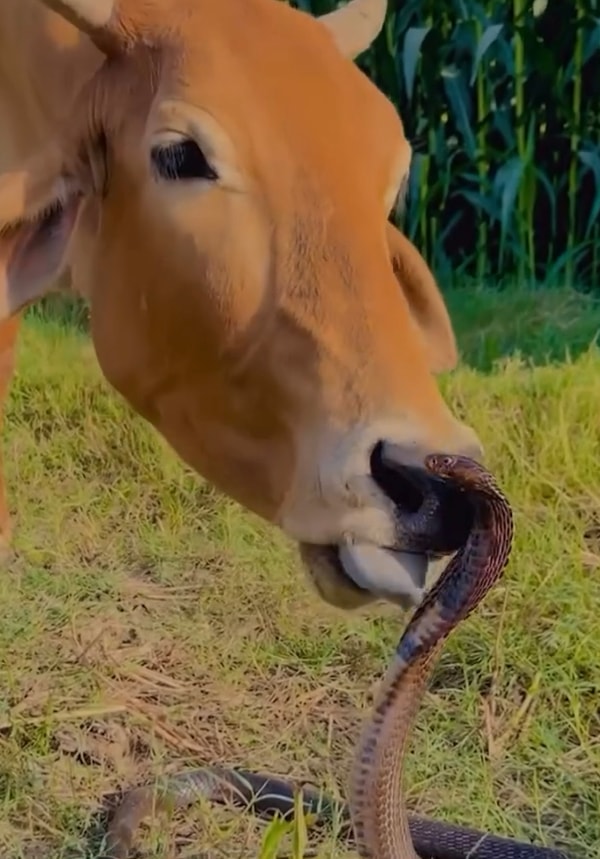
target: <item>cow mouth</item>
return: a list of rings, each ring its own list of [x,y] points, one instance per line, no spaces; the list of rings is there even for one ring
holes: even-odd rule
[[[396,543],[390,546],[379,546],[367,543],[320,546],[301,545],[302,560],[312,569],[313,578],[317,579],[317,567],[326,568],[329,580],[336,579],[342,588],[356,592],[357,602],[368,595],[398,604],[405,608],[417,606],[423,598],[428,570],[432,561],[451,555],[465,543],[472,527],[474,511],[469,498],[463,491],[417,467],[398,465],[382,445],[377,445],[372,453],[371,468],[373,477],[378,486],[394,504],[396,523]]]
[[[350,546],[303,544],[299,545],[301,557],[317,589],[325,600],[345,608],[359,607],[376,598],[395,604],[404,609],[409,609],[419,605],[425,593],[426,579],[431,557],[424,553],[397,551],[368,544],[358,544]]]

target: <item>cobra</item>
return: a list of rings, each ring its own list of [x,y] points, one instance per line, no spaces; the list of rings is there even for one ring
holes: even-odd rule
[[[513,531],[511,508],[492,476],[482,466],[467,458],[458,456],[430,455],[425,462],[426,467],[440,478],[451,480],[468,493],[474,508],[474,520],[469,536],[463,548],[452,560],[413,616],[401,638],[358,746],[351,779],[350,807],[360,856],[370,859],[418,859],[411,838],[402,788],[402,769],[408,738],[434,664],[449,633],[469,615],[504,572],[511,550]]]
[[[407,814],[402,786],[402,770],[411,730],[434,664],[447,637],[476,607],[505,571],[512,545],[513,521],[510,505],[490,473],[467,457],[435,454],[427,457],[425,465],[432,474],[459,487],[473,507],[473,524],[463,548],[454,557],[412,617],[399,642],[370,717],[363,730],[352,770],[349,808],[341,805],[336,810],[350,835],[354,834],[360,856],[366,859],[464,859],[565,859],[564,853]],[[127,858],[138,826],[147,815],[189,805],[200,796],[215,802],[241,804],[264,816],[293,814],[294,786],[274,776],[220,767],[206,767],[171,776],[157,796],[154,787],[146,784],[127,793],[110,822],[107,837],[108,855],[113,859]],[[304,810],[320,819],[332,819],[337,805],[314,789],[302,786]]]

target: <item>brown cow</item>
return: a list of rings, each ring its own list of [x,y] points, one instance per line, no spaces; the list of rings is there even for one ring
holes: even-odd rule
[[[470,520],[464,502],[425,476],[422,459],[430,451],[482,453],[474,432],[454,418],[440,394],[433,374],[456,364],[455,344],[447,312],[430,272],[415,248],[386,220],[408,176],[411,151],[395,109],[351,60],[375,38],[385,16],[385,0],[356,0],[319,20],[274,0],[3,0],[0,8],[0,294],[2,395],[10,380],[18,311],[50,290],[67,269],[74,288],[90,302],[92,338],[101,369],[114,388],[163,435],[185,462],[235,500],[278,526],[298,543],[308,572],[321,595],[332,604],[350,608],[381,597],[406,605],[419,602],[428,560],[455,549]],[[434,511],[418,546],[407,541],[412,513],[424,502]],[[9,525],[4,500],[0,525],[6,538]]]

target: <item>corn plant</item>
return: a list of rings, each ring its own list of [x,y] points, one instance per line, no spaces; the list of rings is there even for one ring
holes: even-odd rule
[[[390,4],[384,28],[369,50],[356,60],[360,66],[397,106],[414,151],[407,206],[399,224],[427,257],[441,279],[457,279],[537,281],[597,285],[600,267],[600,0],[413,0]],[[333,0],[294,0],[293,4],[318,16],[339,5]]]

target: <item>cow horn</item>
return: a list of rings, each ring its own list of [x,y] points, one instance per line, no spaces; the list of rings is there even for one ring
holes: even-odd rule
[[[89,36],[99,50],[108,55],[114,55],[122,52],[126,45],[125,33],[120,26],[120,21],[116,8],[119,0],[41,0],[44,5],[60,15],[85,34]]]
[[[347,5],[320,17],[319,20],[325,25],[332,35],[339,49],[344,55],[353,59],[370,45],[382,28],[385,18],[387,7],[387,0],[351,0]]]

